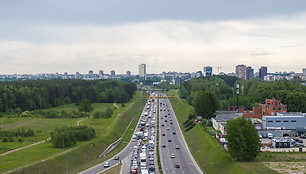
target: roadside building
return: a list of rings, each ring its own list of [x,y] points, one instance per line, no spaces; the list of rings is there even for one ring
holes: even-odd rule
[[[233,119],[240,118],[242,117],[242,113],[238,113],[235,111],[216,111],[216,117],[212,118],[211,117],[212,124],[214,129],[218,131],[221,131],[222,135],[225,135],[226,133],[226,122]]]
[[[287,105],[283,104],[282,104],[280,100],[272,99],[266,99],[264,104],[259,104],[257,107],[253,107],[252,111],[245,111],[243,115],[244,118],[259,118],[261,119],[263,115],[272,116],[278,115],[276,114],[279,113],[283,113],[287,112]]]

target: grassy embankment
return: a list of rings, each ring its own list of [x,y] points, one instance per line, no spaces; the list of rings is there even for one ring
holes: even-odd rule
[[[202,126],[198,124],[191,130],[187,132],[183,131],[184,136],[190,150],[193,156],[199,165],[203,172],[210,174],[223,173],[231,174],[235,174],[264,173],[276,173],[276,172],[264,166],[264,164],[260,162],[240,163],[233,161],[227,153],[223,149],[216,139],[212,137],[206,132]],[[188,104],[185,99],[181,99],[182,104],[178,99],[172,99],[171,103],[175,112],[176,116],[182,130],[183,130],[182,124],[187,118],[189,114],[194,112],[193,107]],[[167,95],[172,96],[176,96],[176,90],[167,91]]]
[[[89,141],[79,142],[74,146],[69,148],[59,149],[53,148],[51,143],[49,142],[41,144],[1,157],[0,162],[1,163],[0,172],[11,170],[13,170],[19,173],[62,173],[68,169],[71,174],[87,168],[93,165],[100,163],[109,158],[117,152],[113,151],[104,157],[98,159],[98,155],[102,153],[108,146],[110,144],[119,138],[134,116],[135,118],[131,126],[131,127],[135,127],[137,120],[139,117],[145,102],[144,100],[136,100],[135,97],[123,107],[120,105],[119,109],[116,109],[112,117],[107,119],[103,118],[97,119],[90,118],[81,122],[81,125],[88,125],[96,129],[96,137]],[[130,129],[125,136],[123,141],[128,140],[132,134]],[[120,143],[118,147],[117,146],[118,151],[124,147],[125,143]],[[76,119],[72,119],[74,120],[71,125],[75,125]],[[99,106],[95,111],[102,110]],[[136,95],[142,95],[138,91]],[[114,107],[107,103],[108,107]],[[95,104],[95,108],[100,104]],[[105,106],[103,110],[107,108]],[[63,125],[67,125],[64,122]]]

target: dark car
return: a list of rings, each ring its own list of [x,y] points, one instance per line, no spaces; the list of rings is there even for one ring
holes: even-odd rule
[[[179,145],[176,145],[175,149],[180,149]]]
[[[119,160],[119,156],[115,156],[114,160]]]
[[[175,168],[180,168],[180,163],[175,163]]]
[[[163,117],[160,118],[163,119]]]
[[[171,121],[170,124],[173,124]]]
[[[166,148],[166,147],[165,143],[163,146],[162,144],[162,148]]]
[[[264,134],[263,136],[262,134],[262,138],[268,138],[268,136]]]
[[[167,115],[164,116],[167,117]]]
[[[167,122],[167,120],[164,121]]]
[[[169,139],[168,138],[168,142],[171,142],[173,140]]]
[[[162,124],[162,127],[164,127],[164,124]]]
[[[176,134],[176,132],[173,132],[173,134]]]
[[[149,161],[150,166],[151,165],[154,165],[154,161]]]
[[[170,115],[170,113],[167,114]]]
[[[162,136],[165,136],[165,133],[163,133]]]

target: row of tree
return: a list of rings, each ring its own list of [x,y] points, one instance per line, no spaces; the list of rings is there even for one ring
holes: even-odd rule
[[[115,102],[118,103],[124,103],[129,101],[133,96],[137,89],[135,84],[130,82],[122,82],[114,80],[90,80],[92,81],[84,80],[28,80],[26,81],[0,82],[0,112],[13,113],[20,113],[26,110],[42,109],[72,103],[78,103],[84,99],[88,99],[92,102],[111,103]]]
[[[19,137],[17,136],[24,137],[29,137],[34,136],[34,131],[31,129],[27,129],[27,130],[23,128],[18,128],[17,130],[5,131],[0,130],[0,136],[1,138],[5,137],[9,138],[14,137]]]
[[[71,127],[66,126],[64,127],[58,128],[53,132],[51,132],[51,140],[54,147],[58,148],[62,148],[71,146],[75,144],[76,144],[77,141],[83,141],[88,140],[94,137],[95,135],[95,131],[94,129],[87,126],[69,126]]]

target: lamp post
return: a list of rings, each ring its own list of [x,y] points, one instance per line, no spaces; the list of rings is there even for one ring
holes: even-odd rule
[[[237,100],[236,98],[237,104],[237,111],[239,114],[239,109],[238,100],[239,88],[239,84],[236,84],[236,92]]]

